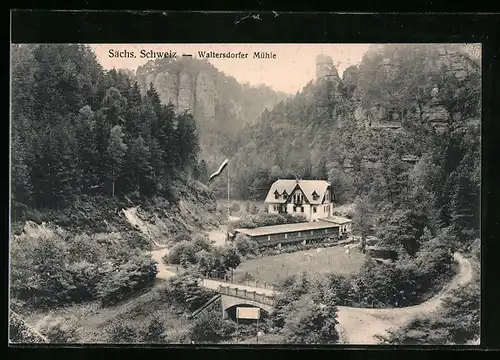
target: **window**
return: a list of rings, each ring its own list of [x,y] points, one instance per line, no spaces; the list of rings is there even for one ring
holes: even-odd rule
[[[275,194],[275,199],[279,199],[279,195],[278,191],[275,191],[274,196]]]
[[[314,214],[315,212],[316,214],[317,210],[316,205],[315,207],[314,205],[312,209]]]
[[[325,233],[328,233],[328,229],[325,229]]]
[[[293,208],[293,212],[296,212],[297,207],[295,205]]]
[[[276,211],[278,210],[278,206],[274,205],[276,206],[273,206],[273,210]]]
[[[301,236],[301,232],[298,232],[297,235],[299,238]]]
[[[286,240],[288,236],[287,235],[289,234],[285,233],[284,236],[284,237]]]
[[[271,240],[270,234],[269,236],[268,234],[267,240]]]
[[[304,211],[304,207],[302,205],[301,210],[302,214]]]

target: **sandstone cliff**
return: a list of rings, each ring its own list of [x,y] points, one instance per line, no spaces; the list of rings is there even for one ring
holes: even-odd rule
[[[398,129],[404,126],[405,121],[421,121],[427,123],[439,131],[443,131],[450,116],[444,105],[440,87],[437,83],[443,80],[443,76],[452,76],[458,81],[463,81],[478,63],[463,46],[450,44],[438,46],[423,45],[417,49],[408,46],[406,51],[409,55],[413,50],[421,53],[421,62],[411,69],[405,61],[404,51],[395,52],[393,48],[388,48],[381,45],[372,46],[366,54],[357,74],[352,71],[344,75],[344,81],[349,83],[356,88],[351,99],[356,102],[355,119],[365,126],[380,129]],[[415,93],[412,81],[428,82]],[[362,72],[365,78],[369,78],[371,83],[359,83],[359,72]],[[404,90],[396,93],[392,90],[396,85]],[[407,84],[409,91],[405,93],[404,84]],[[364,98],[371,101],[363,101]]]
[[[258,122],[264,109],[270,109],[287,98],[286,94],[277,92],[266,86],[251,86],[247,84],[241,84],[233,78],[221,72],[206,60],[181,58],[183,59],[163,59],[149,62],[137,69],[136,78],[144,94],[152,83],[155,88],[163,104],[172,104],[178,113],[186,111],[192,114],[196,121],[202,152],[202,157],[209,163],[218,163],[220,157],[228,155],[236,150],[238,135],[246,125]]]

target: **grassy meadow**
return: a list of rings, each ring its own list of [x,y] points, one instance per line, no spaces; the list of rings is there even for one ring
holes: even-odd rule
[[[251,274],[255,280],[272,284],[291,275],[298,275],[305,271],[309,273],[312,278],[322,276],[327,273],[335,273],[341,275],[350,275],[358,272],[365,259],[365,255],[361,254],[359,250],[351,249],[349,254],[346,253],[346,249],[340,245],[335,247],[314,249],[310,250],[253,259],[244,261],[234,272],[234,278],[237,282],[245,273]]]

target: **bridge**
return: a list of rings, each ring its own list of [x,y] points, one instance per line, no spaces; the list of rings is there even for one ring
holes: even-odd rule
[[[217,292],[218,295],[209,300],[204,306],[192,314],[192,317],[196,317],[201,312],[216,301],[220,299],[223,318],[227,318],[230,312],[235,311],[236,306],[257,307],[268,313],[273,309],[274,296],[279,293],[275,290],[231,283],[222,281],[207,279],[202,279],[200,286]]]

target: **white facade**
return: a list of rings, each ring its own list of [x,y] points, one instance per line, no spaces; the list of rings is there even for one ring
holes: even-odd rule
[[[330,185],[328,182],[321,180],[278,180],[273,185],[269,191],[265,201],[267,206],[268,213],[272,214],[287,213],[293,215],[302,215],[309,221],[314,221],[331,216],[333,212],[333,206]]]
[[[339,235],[342,235],[344,233],[349,233],[353,230],[352,229],[350,221],[349,223],[339,224]]]
[[[285,213],[285,212],[292,215],[301,215],[305,216],[308,221],[314,221],[319,219],[328,217],[332,214],[333,208],[333,204],[329,203],[329,204],[312,205],[304,203],[300,205],[290,204],[268,204],[268,213],[272,214]],[[286,211],[281,211],[280,213],[280,208],[286,209]]]

